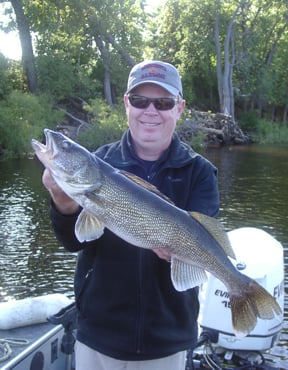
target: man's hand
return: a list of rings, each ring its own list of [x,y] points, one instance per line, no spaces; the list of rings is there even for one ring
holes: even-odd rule
[[[57,184],[53,178],[49,170],[45,169],[43,173],[42,180],[43,184],[45,187],[49,192],[54,203],[56,207],[59,212],[66,215],[75,213],[79,209],[79,205],[73,200],[65,194],[62,190]]]
[[[165,260],[169,262],[171,261],[171,256],[169,252],[168,253],[167,249],[163,248],[156,248],[152,250],[154,251],[153,252],[157,254],[158,257]]]

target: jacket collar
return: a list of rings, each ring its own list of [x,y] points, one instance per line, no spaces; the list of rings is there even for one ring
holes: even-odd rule
[[[108,149],[104,146],[107,150],[102,158],[106,161],[117,168],[126,168],[135,165],[139,165],[139,159],[136,154],[133,148],[131,135],[129,129],[122,135],[121,141],[108,145]],[[159,166],[165,162],[167,167],[181,167],[191,162],[195,157],[199,155],[188,145],[181,141],[177,133],[174,133],[170,146],[165,151],[161,156],[158,161]],[[100,147],[99,153],[101,157],[101,149]],[[96,153],[98,154],[98,150]]]

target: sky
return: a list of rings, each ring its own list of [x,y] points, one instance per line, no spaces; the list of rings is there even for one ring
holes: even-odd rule
[[[3,33],[5,32],[0,31],[0,50],[7,58],[16,60],[20,60],[22,55],[18,33],[19,32],[11,32],[8,34]]]
[[[22,55],[20,43],[19,36],[17,31],[10,32],[7,34],[2,31],[0,31],[0,50],[2,54],[4,54],[7,58],[15,60],[20,60]],[[161,3],[166,1],[164,0],[146,0],[147,6],[153,8],[160,4]],[[2,8],[0,8],[0,22],[3,18],[2,14]]]

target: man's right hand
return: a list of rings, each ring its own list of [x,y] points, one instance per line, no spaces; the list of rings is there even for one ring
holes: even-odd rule
[[[72,199],[66,195],[63,191],[57,184],[53,178],[49,170],[45,169],[43,173],[42,180],[43,184],[47,190],[48,190],[55,205],[57,209],[60,213],[68,215],[69,214],[73,214],[77,212],[79,208],[79,205]]]

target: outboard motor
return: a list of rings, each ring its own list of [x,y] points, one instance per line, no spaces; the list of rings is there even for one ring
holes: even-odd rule
[[[236,350],[249,350],[260,351],[269,349],[273,346],[279,335],[282,328],[283,317],[276,316],[271,320],[266,320],[258,319],[256,326],[250,334],[243,338],[239,338],[235,336],[232,328],[231,311],[229,307],[229,296],[225,285],[210,274],[208,281],[204,286],[201,292],[201,304],[200,325],[204,331],[212,331],[214,339],[219,346],[227,349]],[[284,274],[283,247],[278,241],[265,231],[256,228],[246,227],[228,232],[228,236],[237,259],[236,261],[232,261],[236,268],[244,274],[255,280],[261,285],[273,296],[274,296],[284,312]]]

